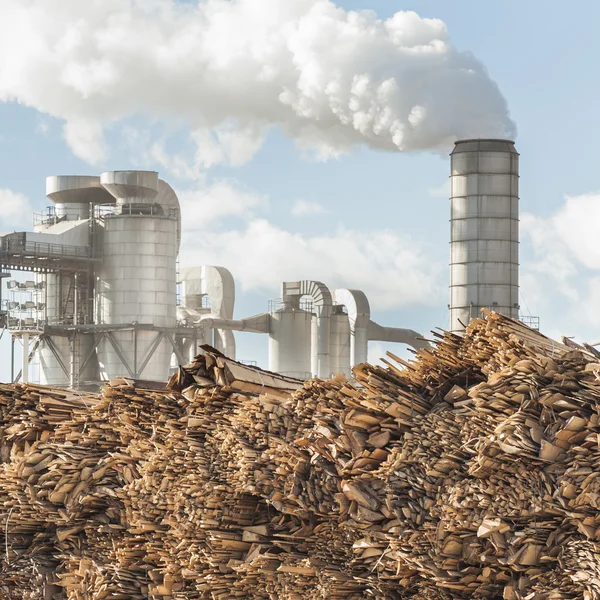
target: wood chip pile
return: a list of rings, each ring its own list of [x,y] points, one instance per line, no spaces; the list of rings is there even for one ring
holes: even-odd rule
[[[171,378],[168,390],[139,388],[134,381],[115,380],[97,396],[32,386],[0,385],[0,599],[250,598],[276,600],[421,598],[600,599],[600,355],[590,346],[554,342],[510,319],[493,313],[471,323],[465,336],[436,332],[434,343],[408,363],[391,355],[386,367],[359,365],[353,382],[341,377],[301,382],[235,363],[210,348]]]

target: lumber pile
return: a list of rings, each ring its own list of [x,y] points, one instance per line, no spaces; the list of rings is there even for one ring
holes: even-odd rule
[[[328,380],[299,381],[236,363],[209,347],[191,364],[181,367],[164,389],[127,379],[114,380],[96,396],[31,386],[0,386],[0,599],[78,599],[125,598],[312,600],[499,598],[505,600],[600,599],[600,354],[591,346],[555,342],[509,318],[492,313],[471,323],[464,337],[436,331],[431,345],[409,362],[389,354],[386,366],[358,365],[352,382],[340,375]]]

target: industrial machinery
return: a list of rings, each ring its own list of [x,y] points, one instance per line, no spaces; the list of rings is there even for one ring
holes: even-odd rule
[[[328,377],[339,372],[349,376],[351,367],[367,360],[369,341],[404,343],[417,350],[427,344],[414,330],[382,326],[372,320],[367,296],[359,290],[341,289],[331,292],[323,282],[307,280],[282,283],[281,297],[271,302],[267,312],[244,319],[234,319],[235,281],[227,269],[210,265],[177,270],[181,231],[181,214],[176,192],[153,171],[110,171],[95,177],[47,177],[47,196],[54,204],[43,214],[34,216],[34,231],[0,235],[0,283],[14,271],[31,272],[31,279],[7,282],[8,298],[0,298],[0,325],[12,332],[13,380],[29,381],[31,363],[38,365],[40,383],[84,389],[119,376],[165,382],[174,366],[191,361],[202,343],[208,343],[235,359],[235,330],[269,335],[269,369],[295,378]],[[451,217],[450,302],[451,331],[459,333],[484,307],[518,318],[518,199],[519,156],[511,140],[458,140],[451,155]],[[22,342],[21,372],[15,375],[15,339]]]
[[[356,290],[336,290],[334,294],[321,282],[305,280],[282,283],[281,298],[270,302],[269,312],[240,320],[216,318],[212,315],[203,315],[195,322],[205,330],[238,331],[269,334],[269,370],[297,378],[319,377],[325,378],[337,373],[350,376],[351,367],[367,360],[368,341],[398,342],[419,350],[427,345],[420,334],[412,330],[388,327],[384,327],[371,320],[368,299],[363,292]]]
[[[188,362],[199,352],[199,345],[206,342],[235,358],[234,330],[269,334],[270,369],[303,378],[315,375],[325,377],[341,371],[347,375],[355,362],[366,359],[368,339],[404,340],[419,348],[418,334],[404,336],[370,322],[367,298],[359,292],[338,293],[337,301],[323,283],[307,281],[283,284],[281,301],[273,303],[268,313],[241,320],[234,320],[235,283],[229,270],[211,265],[177,270],[181,230],[181,217],[178,199],[172,188],[152,171],[111,171],[97,177],[57,176],[47,178],[47,196],[54,203],[45,213],[34,215],[34,231],[5,234],[0,237],[0,279],[10,277],[10,271],[28,271],[33,277],[27,281],[8,281],[8,298],[0,300],[2,325],[12,333],[13,381],[30,381],[30,364],[39,366],[39,382],[46,385],[93,389],[98,383],[120,376],[164,382],[176,365]],[[22,342],[21,371],[15,375],[15,340]]]
[[[152,171],[114,171],[95,177],[47,177],[47,196],[55,204],[43,214],[34,216],[34,231],[7,234],[0,238],[0,263],[3,271],[30,271],[36,278],[24,283],[10,281],[8,287],[12,297],[6,304],[6,323],[14,338],[22,341],[22,370],[14,380],[28,381],[30,361],[39,361],[40,383],[57,386],[88,387],[120,375],[163,381],[169,376],[172,353],[182,359],[180,339],[194,335],[196,328],[178,327],[176,313],[177,258],[181,233],[181,220],[178,200],[173,190]]]

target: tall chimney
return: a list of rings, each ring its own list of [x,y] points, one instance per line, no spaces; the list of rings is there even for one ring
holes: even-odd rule
[[[519,181],[519,156],[512,141],[491,139],[458,140],[451,155],[451,232],[450,255],[450,330],[462,334],[471,318],[479,318],[481,308],[486,308],[518,319],[519,308],[518,265],[519,237],[518,233],[519,213],[518,185]]]

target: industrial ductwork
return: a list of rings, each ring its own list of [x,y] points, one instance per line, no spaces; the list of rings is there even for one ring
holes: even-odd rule
[[[204,298],[208,299],[210,307],[210,316],[213,320],[210,326],[207,321],[203,322],[204,327],[214,329],[214,340],[206,340],[232,359],[236,354],[235,338],[232,332],[232,328],[225,325],[232,322],[235,302],[235,283],[230,271],[222,267],[214,266],[201,266],[181,269],[180,278],[182,289],[182,307],[197,317],[193,322],[200,323],[203,316],[198,311],[202,309]],[[219,327],[214,326],[218,321],[225,326]]]

